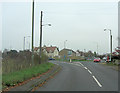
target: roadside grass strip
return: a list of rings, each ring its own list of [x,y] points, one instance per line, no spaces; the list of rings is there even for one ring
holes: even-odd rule
[[[6,86],[7,87],[14,86],[20,83],[25,81],[26,80],[31,79],[29,78],[35,77],[41,74],[46,72],[51,69],[52,66],[53,68],[54,64],[50,63],[42,63],[44,64],[37,65],[29,68],[23,69],[19,71],[11,72],[13,73],[3,74],[2,77],[2,83],[3,81],[2,86],[5,87]]]

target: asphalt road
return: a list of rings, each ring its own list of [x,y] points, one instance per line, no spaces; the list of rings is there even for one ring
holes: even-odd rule
[[[97,63],[91,62],[76,62],[72,63],[60,62],[51,62],[57,64],[61,66],[62,66],[62,70],[54,76],[55,77],[51,79],[41,87],[40,87],[35,91],[118,91],[118,71],[115,70],[103,65]]]

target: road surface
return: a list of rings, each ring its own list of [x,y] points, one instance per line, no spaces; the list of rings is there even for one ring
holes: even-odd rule
[[[62,70],[54,76],[55,77],[51,79],[41,87],[40,87],[35,91],[118,91],[118,71],[115,70],[103,65],[97,63],[91,62],[76,62],[72,63],[62,62],[58,62],[54,61],[56,62],[51,62],[57,64],[61,66],[62,66]]]

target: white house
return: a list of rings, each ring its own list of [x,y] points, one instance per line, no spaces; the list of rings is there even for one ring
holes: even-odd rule
[[[43,47],[42,48],[43,53],[49,57],[49,58],[58,57],[59,55],[59,50],[56,46],[52,46],[48,47],[45,46]],[[35,47],[34,50],[38,55],[39,53],[39,47]]]

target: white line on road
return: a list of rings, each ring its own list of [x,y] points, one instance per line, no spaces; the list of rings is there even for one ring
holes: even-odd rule
[[[93,73],[88,69],[88,71],[91,75]]]
[[[83,67],[86,69],[87,69],[87,67]]]
[[[103,87],[102,86],[99,82],[95,77],[96,76],[92,76],[99,86],[99,87]]]
[[[83,66],[84,66],[81,62],[80,64]]]

